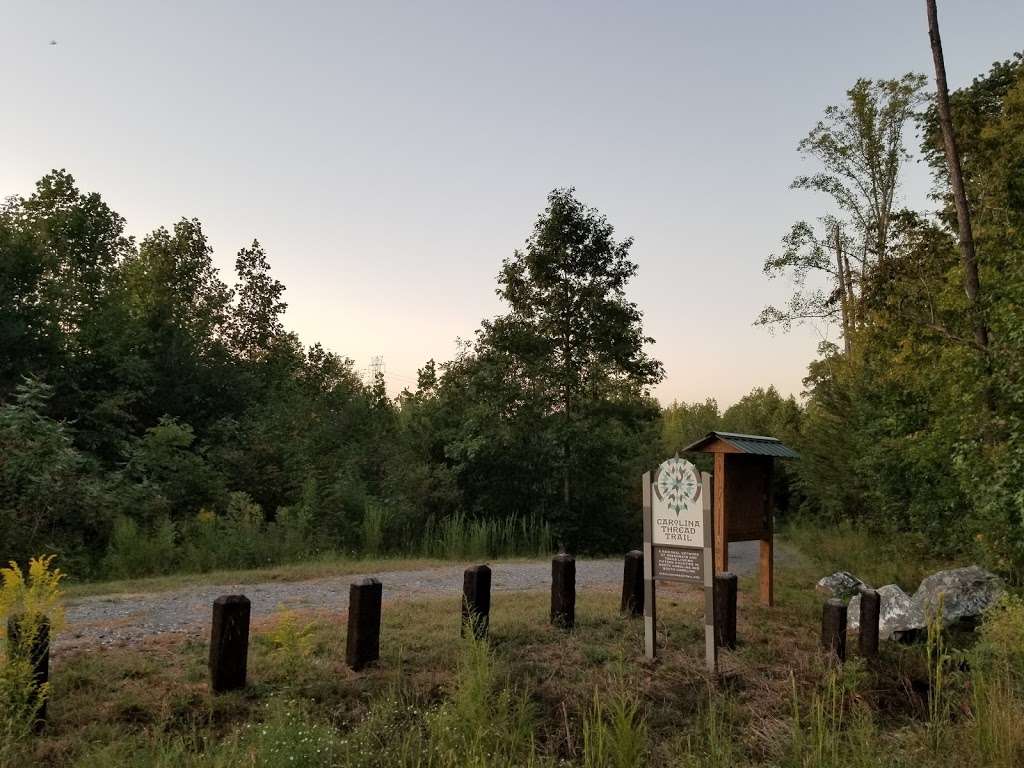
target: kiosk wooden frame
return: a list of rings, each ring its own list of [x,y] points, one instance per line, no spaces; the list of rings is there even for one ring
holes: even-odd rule
[[[724,432],[713,432],[683,449],[683,453],[710,453],[714,455],[714,529],[715,572],[728,571],[728,543],[755,540],[760,542],[759,575],[761,603],[769,606],[774,604],[772,478],[775,458],[800,458],[797,453],[774,437]]]

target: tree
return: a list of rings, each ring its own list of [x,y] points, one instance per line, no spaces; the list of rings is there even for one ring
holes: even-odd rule
[[[791,273],[798,287],[786,308],[765,307],[756,324],[789,326],[793,323],[814,320],[839,321],[847,344],[860,319],[857,295],[869,271],[876,266],[884,269],[888,261],[895,194],[898,188],[900,168],[908,157],[903,140],[904,125],[914,116],[925,78],[911,72],[898,79],[873,81],[860,78],[848,92],[846,106],[828,106],[822,119],[799,144],[801,154],[820,163],[822,171],[797,177],[790,187],[825,193],[836,207],[836,214],[822,218],[822,234],[806,221],[797,222],[783,241],[785,247],[780,255],[771,254],[764,264],[764,272],[770,278]],[[824,288],[805,286],[809,274],[824,278]]]
[[[46,412],[54,393],[54,388],[34,378],[27,378],[17,387],[14,400],[0,407],[0,529],[3,533],[0,555],[4,562],[15,561],[22,562],[43,552],[58,553],[64,563],[84,573],[89,571],[90,548],[96,540],[103,541],[110,524],[112,501],[103,482],[86,456],[76,449],[66,425],[49,417]]]
[[[567,542],[583,542],[587,515],[606,516],[607,510],[596,511],[598,503],[611,503],[609,489],[595,496],[590,492],[601,483],[594,475],[610,462],[618,484],[623,456],[603,456],[599,447],[622,452],[640,430],[653,426],[657,411],[646,390],[663,377],[662,365],[647,354],[644,346],[654,341],[643,334],[640,309],[626,298],[624,289],[637,270],[629,256],[632,240],[615,241],[613,228],[604,216],[576,199],[573,189],[555,189],[548,197],[548,207],[538,218],[525,247],[503,261],[496,292],[508,304],[508,313],[483,323],[472,353],[445,374],[450,384],[465,376],[479,403],[490,405],[478,414],[492,432],[517,445],[514,454],[533,454],[523,465],[534,466],[539,457],[548,457],[539,475],[549,483],[557,478],[560,511],[551,514]],[[551,505],[552,483],[539,493]],[[536,484],[537,472],[520,482]]]
[[[720,428],[721,422],[721,414],[716,400],[709,398],[702,402],[689,403],[674,401],[662,410],[662,453],[667,456],[680,452],[683,448],[711,432]]]
[[[926,0],[930,42],[934,61],[937,88],[936,101],[951,189],[957,216],[960,249],[964,276],[964,289],[975,317],[974,326],[975,341],[984,354],[988,349],[988,330],[979,306],[980,285],[974,239],[972,231],[970,209],[965,189],[957,143],[952,120],[937,10],[935,0]]]
[[[232,342],[236,353],[246,360],[256,361],[268,356],[272,343],[285,332],[281,318],[288,305],[282,301],[285,286],[279,281],[271,277],[269,264],[264,250],[258,241],[254,240],[251,247],[242,249],[238,252],[235,264],[238,281],[235,287],[236,305],[232,311],[231,328]]]

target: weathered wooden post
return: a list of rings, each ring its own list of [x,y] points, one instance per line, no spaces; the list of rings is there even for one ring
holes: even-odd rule
[[[736,648],[736,642],[738,577],[730,572],[715,573],[714,580],[714,613],[715,635],[718,646],[732,649]]]
[[[351,669],[359,671],[369,664],[379,659],[379,648],[382,598],[382,583],[374,578],[365,578],[350,585],[349,606],[346,645],[346,662]]]
[[[213,603],[213,608],[209,657],[210,685],[214,693],[244,688],[246,683],[248,646],[251,611],[251,605],[249,599],[242,595],[219,596]]]
[[[876,590],[864,588],[860,592],[859,636],[858,640],[859,652],[862,657],[868,658],[877,656],[879,647],[880,595]]]
[[[477,565],[465,569],[463,590],[461,634],[465,637],[467,626],[471,624],[474,637],[480,640],[486,636],[489,625],[490,595],[491,585],[491,569],[486,565]]]
[[[631,617],[643,616],[644,598],[643,552],[639,550],[633,550],[626,554],[624,564],[624,571],[620,611]]]
[[[821,646],[831,652],[841,661],[845,661],[846,651],[847,605],[841,600],[833,598],[826,601],[823,606],[821,633]]]
[[[575,558],[567,553],[561,553],[552,559],[551,613],[551,623],[564,629],[573,629],[575,621]]]
[[[27,659],[32,669],[32,684],[36,695],[49,679],[49,654],[50,626],[49,619],[45,616],[37,618],[21,613],[9,617],[7,627],[8,647],[11,658]],[[47,715],[47,702],[44,698],[35,714],[34,729],[39,730],[44,725]]]

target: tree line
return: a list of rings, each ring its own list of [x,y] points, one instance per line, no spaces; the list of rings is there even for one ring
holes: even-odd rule
[[[168,569],[255,565],[329,552],[434,551],[423,538],[481,538],[480,551],[562,547],[580,551],[613,550],[635,537],[636,476],[656,457],[659,408],[649,388],[663,377],[662,365],[647,354],[640,312],[624,291],[637,266],[628,258],[632,240],[616,238],[611,224],[567,189],[553,190],[525,245],[501,263],[497,289],[508,310],[484,322],[451,362],[423,364],[416,386],[391,399],[380,376],[363,382],[351,360],[302,341],[283,325],[285,287],[271,274],[267,253],[257,240],[237,253],[233,286],[220,277],[200,221],[187,218],[137,240],[126,234],[126,222],[95,193],[81,192],[66,170],[43,176],[30,196],[9,198],[0,209],[0,402],[0,523],[3,559],[21,560],[40,552],[57,552],[68,570],[85,575],[131,575]]]
[[[217,272],[200,221],[186,218],[137,240],[97,193],[83,192],[63,169],[44,176],[29,196],[9,198],[0,214],[0,559],[20,559],[55,551],[72,573],[95,576],[261,564],[329,552],[435,551],[423,541],[468,536],[492,553],[560,546],[579,552],[619,552],[639,543],[639,474],[712,429],[776,435],[803,454],[776,473],[777,510],[832,523],[846,519],[878,531],[916,535],[933,550],[975,556],[1019,580],[1024,570],[1024,60],[1018,53],[948,96],[948,110],[926,92],[922,75],[856,82],[798,146],[818,170],[794,180],[793,188],[815,192],[822,216],[794,224],[764,265],[767,276],[790,276],[797,288],[787,305],[766,307],[755,322],[778,328],[811,321],[837,330],[809,366],[803,402],[760,387],[723,412],[714,400],[660,406],[650,391],[665,376],[626,289],[638,266],[629,258],[632,243],[570,189],[552,190],[524,245],[501,263],[496,281],[504,311],[484,321],[451,361],[425,361],[416,386],[389,398],[382,377],[364,382],[349,359],[302,341],[284,326],[285,291],[257,240],[238,251],[231,285]],[[900,175],[909,159],[905,137],[914,124],[934,180],[935,211],[911,211],[898,207]],[[949,130],[955,135],[962,200],[950,175]],[[964,256],[963,211],[971,215],[971,257]]]
[[[935,14],[931,17],[938,87],[934,95],[926,94],[924,76],[910,74],[894,80],[858,80],[842,104],[831,107],[798,147],[817,166],[818,172],[795,179],[793,188],[817,191],[829,208],[816,222],[798,221],[783,239],[783,248],[764,262],[767,276],[788,275],[798,287],[786,306],[764,308],[758,323],[785,327],[804,321],[837,328],[839,343],[823,343],[808,372],[799,441],[803,453],[792,486],[800,508],[826,521],[852,520],[881,532],[912,533],[933,551],[975,557],[1020,581],[1024,576],[1024,59],[1021,54],[997,63],[967,86],[948,94]],[[916,211],[897,207],[900,176],[909,159],[904,136],[912,124],[920,137],[920,155],[932,172],[934,211]]]

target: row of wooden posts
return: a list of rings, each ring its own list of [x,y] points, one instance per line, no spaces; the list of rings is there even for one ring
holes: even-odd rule
[[[847,629],[848,607],[842,600],[831,598],[824,603],[822,611],[821,636],[821,645],[841,661],[845,660],[847,653]],[[863,657],[869,658],[877,656],[879,647],[880,623],[880,594],[874,589],[861,589],[859,593],[860,597],[858,645],[858,652]]]
[[[246,684],[251,608],[250,600],[242,595],[219,596],[213,604],[209,658],[210,685],[213,692],[220,692],[244,688]],[[382,594],[382,584],[377,578],[365,578],[350,585],[346,648],[346,664],[355,671],[360,670],[379,659]],[[479,640],[487,636],[491,606],[491,569],[486,565],[476,565],[465,569],[461,610],[462,635],[469,631]],[[575,557],[561,553],[552,559],[550,622],[565,630],[575,626]],[[736,647],[737,577],[728,571],[714,576],[714,620],[717,645],[731,649]],[[8,624],[9,649],[16,653],[27,651],[32,662],[36,686],[40,686],[49,680],[49,624],[44,619],[33,636],[31,648],[21,648],[21,617],[10,617]],[[628,617],[638,617],[644,615],[643,553],[634,549],[625,556],[620,610]],[[847,606],[840,599],[830,599],[822,606],[821,645],[841,660],[846,658]],[[861,590],[859,651],[862,656],[871,657],[878,654],[880,599],[876,590]],[[45,704],[38,715],[40,723],[46,718]]]
[[[219,692],[245,687],[250,615],[250,603],[243,595],[221,597],[214,601],[209,663],[212,691]],[[365,578],[350,585],[346,644],[346,664],[357,672],[379,659],[381,626],[382,584],[377,578]],[[488,634],[490,620],[492,571],[488,565],[474,565],[464,570],[461,606],[461,632],[482,639]],[[575,627],[576,581],[576,564],[574,556],[562,553],[552,559],[550,623],[567,631]],[[732,649],[736,647],[737,577],[730,572],[715,575],[715,613],[716,635],[719,646]],[[639,617],[644,614],[643,553],[635,549],[625,556],[620,609],[628,617]]]

